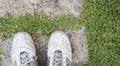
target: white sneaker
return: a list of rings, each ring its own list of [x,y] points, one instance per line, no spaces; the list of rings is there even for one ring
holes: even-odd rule
[[[70,64],[72,61],[72,56],[71,45],[69,40],[66,34],[60,31],[57,31],[53,32],[53,33],[50,38],[48,45],[48,53],[47,51],[48,59],[48,66],[68,66],[72,65]]]
[[[12,45],[11,54],[12,66],[36,66],[37,62],[36,61],[36,53],[34,45],[34,43],[31,37],[28,33],[24,32],[20,32],[18,33],[14,36]]]

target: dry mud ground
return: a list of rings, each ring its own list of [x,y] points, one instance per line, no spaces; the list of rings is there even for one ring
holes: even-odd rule
[[[38,14],[41,10],[42,11],[48,14],[48,13],[54,15],[54,16],[58,16],[69,13],[70,14],[71,14],[77,17],[77,16],[81,14],[82,7],[83,3],[82,5],[82,0],[0,0],[0,17],[9,16],[25,15],[26,13],[30,14],[34,14],[34,12],[38,12]]]

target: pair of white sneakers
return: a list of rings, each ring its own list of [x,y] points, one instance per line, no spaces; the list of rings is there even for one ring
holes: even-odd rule
[[[37,66],[37,60],[35,48],[33,39],[31,37],[28,33],[24,32],[19,32],[14,36],[13,40],[11,54],[12,66]],[[51,66],[68,66],[71,61],[72,63],[72,54],[71,45],[69,39],[66,34],[60,31],[57,31],[53,32],[48,43],[48,52],[47,50],[48,64],[46,65]]]

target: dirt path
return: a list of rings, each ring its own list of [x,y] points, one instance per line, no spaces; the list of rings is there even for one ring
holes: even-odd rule
[[[14,16],[22,14],[23,15],[25,15],[26,13],[33,14],[35,12],[40,12],[42,9],[45,13],[49,13],[48,12],[52,14],[52,15],[59,16],[64,14],[69,13],[77,17],[79,15],[80,15],[82,7],[82,0],[0,0],[0,17],[1,17],[12,15],[16,15]]]

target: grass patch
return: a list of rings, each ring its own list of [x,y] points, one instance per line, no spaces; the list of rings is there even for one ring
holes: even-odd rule
[[[27,14],[26,16],[12,17],[14,16],[4,18],[0,18],[0,26],[1,24],[0,28],[0,32],[4,34],[5,37],[8,37],[9,34],[18,32],[19,31],[25,31],[30,33],[34,33],[38,31],[40,31],[43,33],[41,34],[48,35],[52,32],[56,30],[65,30],[75,28],[81,25],[78,25],[79,23],[75,21],[76,18],[70,15],[67,15],[56,18],[52,18],[51,16],[45,16],[47,15],[40,13],[42,14],[37,14],[31,15]]]
[[[19,31],[25,31],[33,34],[38,31],[40,31],[43,33],[41,34],[50,35],[50,33],[56,30],[63,30],[74,29],[78,29],[83,25],[87,26],[86,27],[86,33],[88,40],[89,53],[90,53],[89,63],[82,66],[120,66],[120,29],[120,1],[118,0],[84,0],[84,16],[82,17],[74,18],[73,16],[69,15],[67,15],[55,18],[51,18],[50,16],[46,16],[45,14],[39,14],[22,16],[16,17],[12,17],[0,18],[0,33],[1,33],[5,36],[3,37],[8,37],[9,34],[18,32]]]
[[[86,65],[84,66],[119,66],[120,64],[120,43],[119,45],[120,41],[120,17],[119,19],[120,15],[120,6],[118,6],[120,3],[120,1],[116,0],[87,0],[85,1],[84,2],[84,10],[85,8],[84,12],[84,16],[85,24],[87,28],[87,31],[86,31],[88,38],[89,48],[90,56],[89,63]]]

